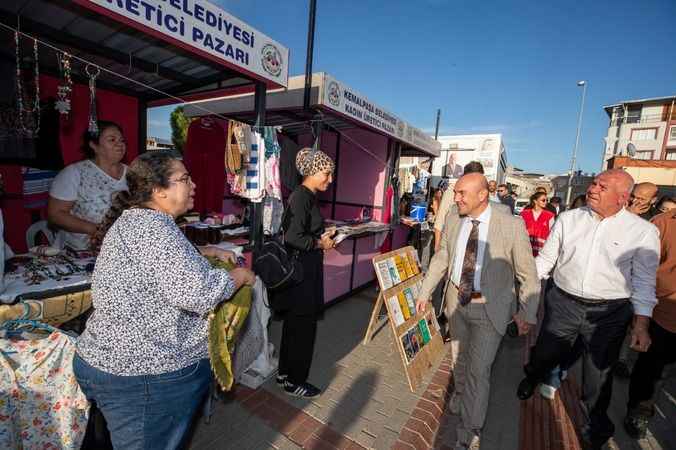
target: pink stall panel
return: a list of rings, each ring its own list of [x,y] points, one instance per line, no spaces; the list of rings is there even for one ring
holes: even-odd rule
[[[362,208],[360,207],[344,205],[336,204],[335,211],[335,220],[349,220],[358,218],[360,214]]]
[[[380,254],[380,245],[376,245],[382,242],[382,236],[376,235],[371,235],[356,239],[356,258],[354,270],[354,277],[352,287],[352,289],[359,287],[375,279],[375,275],[372,262],[372,259]]]
[[[342,132],[345,137],[341,137],[340,158],[337,179],[337,201],[350,203],[382,206],[384,192],[388,139],[375,133],[359,130],[347,130]],[[368,154],[364,149],[368,150]]]
[[[352,266],[352,257],[354,241],[349,238],[338,245],[335,249],[325,252],[324,257],[324,289],[325,303],[329,302],[350,291],[350,281]]]

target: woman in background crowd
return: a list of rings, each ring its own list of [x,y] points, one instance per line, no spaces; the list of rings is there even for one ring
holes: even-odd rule
[[[48,208],[48,221],[60,229],[56,239],[59,247],[67,246],[75,250],[89,250],[90,240],[112,203],[113,194],[127,189],[126,176],[127,167],[122,161],[126,153],[126,143],[121,126],[113,122],[98,121],[98,133],[85,132],[82,149],[85,159],[64,168],[54,180],[50,189]]]
[[[576,209],[581,207],[586,206],[586,194],[582,194],[582,195],[577,196],[573,201],[568,209]]]
[[[324,222],[320,212],[317,197],[318,193],[326,191],[333,179],[334,163],[323,151],[304,148],[297,153],[296,166],[304,181],[290,195],[287,207],[282,222],[286,247],[297,254],[303,269],[303,281],[277,294],[275,300],[283,314],[283,324],[277,382],[288,395],[305,398],[314,398],[320,396],[321,390],[307,381],[312,361],[318,320],[324,307],[323,266],[323,252],[336,246],[329,232],[325,233]]]
[[[181,232],[174,220],[192,208],[195,186],[181,161],[161,152],[150,152],[140,156],[131,164],[127,176],[129,190],[117,194],[111,208],[97,231],[93,244],[100,247],[92,280],[93,313],[83,334],[79,337],[73,367],[76,378],[88,399],[96,403],[105,417],[114,448],[127,450],[182,448],[193,418],[206,395],[212,378],[207,349],[208,315],[219,303],[228,299],[244,284],[253,285],[255,278],[251,271],[239,267],[229,272],[213,268]],[[201,254],[234,261],[234,254],[209,246]]]
[[[547,203],[547,195],[543,192],[537,192],[531,196],[529,205],[522,211],[521,215],[525,222],[527,230],[529,236],[534,257],[538,256],[539,252],[543,247],[553,225],[555,218],[555,214],[546,209]]]
[[[657,208],[661,214],[662,213],[670,211],[674,209],[676,209],[676,198],[672,197],[668,197],[664,196],[659,202],[658,201]]]

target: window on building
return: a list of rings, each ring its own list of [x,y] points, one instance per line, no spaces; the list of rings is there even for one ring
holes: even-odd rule
[[[676,160],[676,148],[671,148],[673,149],[667,149],[666,154],[666,160]]]
[[[676,126],[672,126],[670,129],[670,133],[669,138],[670,141],[676,141]]]
[[[638,105],[639,106],[631,106],[627,109],[626,118],[626,123],[638,123],[640,122],[642,106]]]
[[[637,151],[634,157],[634,159],[650,160],[653,159],[653,151]]]
[[[657,130],[654,128],[649,128],[647,129],[633,129],[631,135],[630,139],[635,141],[644,140],[652,140],[656,139],[656,134]]]

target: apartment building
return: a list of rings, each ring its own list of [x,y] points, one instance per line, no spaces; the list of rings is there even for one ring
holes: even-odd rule
[[[603,107],[610,118],[608,133],[605,139],[604,169],[608,160],[615,156],[628,156],[635,159],[648,160],[676,160],[676,96],[626,101],[613,105]],[[629,145],[633,143],[633,148]]]
[[[609,118],[609,126],[607,135],[604,139],[605,143],[602,168],[624,168],[639,182],[648,181],[653,182],[660,186],[662,191],[672,193],[676,184],[676,96],[664,97],[627,101],[603,107]]]

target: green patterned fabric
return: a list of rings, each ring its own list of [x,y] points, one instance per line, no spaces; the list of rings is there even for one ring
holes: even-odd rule
[[[223,391],[230,391],[234,382],[234,374],[232,364],[232,356],[234,352],[237,337],[250,311],[253,294],[252,286],[243,286],[229,299],[219,304],[209,315],[208,349],[212,370]],[[209,262],[215,267],[231,271],[235,266],[231,263],[227,263],[209,256]]]

